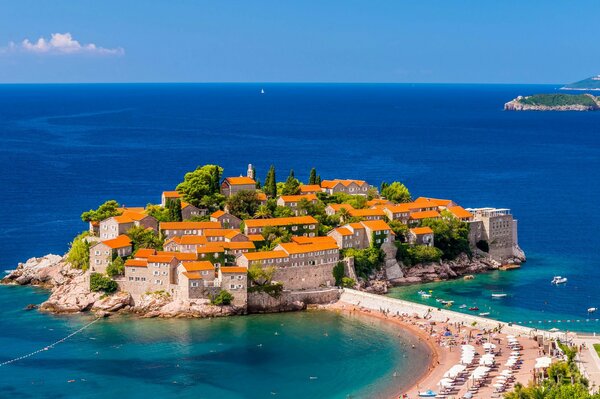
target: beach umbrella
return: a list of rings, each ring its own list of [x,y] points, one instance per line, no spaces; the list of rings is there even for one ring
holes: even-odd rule
[[[495,388],[504,388],[504,384],[498,383],[497,383],[493,385]]]
[[[506,369],[501,371],[501,375],[505,376],[509,376],[512,375],[512,371],[508,369]]]
[[[553,332],[558,332],[561,331],[557,328],[552,328],[548,331]]]
[[[475,349],[476,348],[472,345],[470,345],[466,344],[468,345],[463,345],[461,346],[463,350],[465,349],[469,349],[474,351]]]
[[[484,343],[483,346],[484,349],[495,349],[496,347],[496,345],[491,343]]]

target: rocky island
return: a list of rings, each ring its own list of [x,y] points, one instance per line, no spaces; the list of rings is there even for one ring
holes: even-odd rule
[[[511,111],[596,111],[600,109],[600,98],[589,94],[572,95],[564,94],[538,94],[530,96],[520,96],[508,102],[504,106],[504,110]]]
[[[519,264],[526,258],[517,241],[517,223],[508,209],[488,208],[463,208],[452,200],[421,197],[414,199],[402,182],[383,183],[379,190],[362,180],[322,180],[312,169],[308,184],[301,184],[292,171],[285,182],[276,183],[274,167],[270,170],[263,186],[256,182],[254,168],[250,164],[246,176],[221,179],[222,167],[206,164],[187,174],[175,191],[163,191],[160,204],[143,207],[123,207],[113,200],[82,214],[82,220],[88,223],[88,230],[76,236],[65,256],[49,255],[22,263],[1,280],[3,284],[36,285],[51,290],[50,297],[38,308],[55,313],[94,312],[102,317],[122,311],[144,317],[213,317],[243,314],[300,310],[310,305],[335,302],[340,296],[341,288],[355,288],[373,293],[386,293],[389,286],[412,284],[453,278]]]
[[[600,74],[574,83],[568,84],[562,87],[561,86],[561,90],[574,90],[589,91],[600,90]]]

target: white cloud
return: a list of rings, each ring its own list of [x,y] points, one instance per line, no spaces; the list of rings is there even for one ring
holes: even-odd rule
[[[83,44],[73,38],[71,33],[52,33],[49,40],[41,36],[37,41],[32,42],[28,39],[24,39],[21,43],[10,42],[8,47],[4,48],[2,52],[19,52],[39,54],[70,55],[73,54],[86,54],[105,55],[109,56],[114,55],[124,55],[124,49],[120,47],[114,48],[108,48],[100,47],[93,43]]]

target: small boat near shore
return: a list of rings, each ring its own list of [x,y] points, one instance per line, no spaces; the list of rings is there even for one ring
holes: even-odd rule
[[[566,283],[568,279],[566,277],[558,276],[554,276],[554,277],[551,282],[551,284],[557,285]]]
[[[483,312],[479,313],[479,316],[489,316],[490,314],[490,312]]]
[[[491,294],[492,298],[502,298],[507,297],[507,294],[503,292],[496,292]]]
[[[597,311],[598,309],[596,307],[592,307],[587,309],[588,313],[593,313]]]
[[[460,309],[464,309],[468,307],[467,306],[466,304],[463,304],[459,306]]]
[[[472,311],[477,311],[480,309],[476,306],[472,307],[471,307],[467,310]]]

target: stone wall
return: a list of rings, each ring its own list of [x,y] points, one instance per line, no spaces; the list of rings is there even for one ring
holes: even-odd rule
[[[323,304],[335,302],[339,299],[341,290],[337,288],[331,288],[327,289],[306,291],[284,291],[279,298],[274,298],[264,293],[248,293],[248,313],[270,313],[295,310],[301,310],[310,304]]]
[[[316,289],[320,287],[328,287],[336,285],[333,275],[333,267],[338,263],[337,262],[314,265],[279,267],[278,266],[272,280],[283,283],[284,289],[295,290]]]

